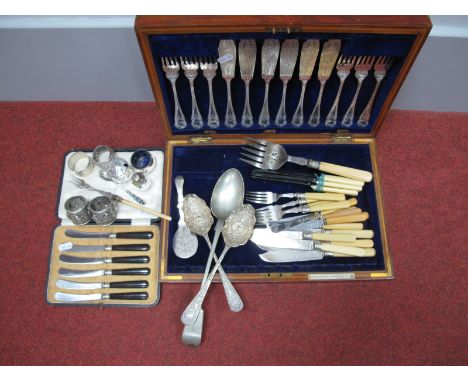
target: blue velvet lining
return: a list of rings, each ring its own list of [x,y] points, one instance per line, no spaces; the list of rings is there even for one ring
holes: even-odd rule
[[[225,170],[235,167],[243,174],[246,191],[302,192],[311,191],[304,186],[267,182],[249,177],[253,167],[239,160],[241,146],[222,145],[218,146],[175,146],[172,161],[172,178],[181,175],[185,177],[184,194],[195,193],[210,204],[211,193],[218,178]],[[377,256],[370,258],[328,258],[318,261],[279,264],[265,263],[257,255],[264,252],[251,242],[241,247],[231,249],[222,264],[226,272],[235,273],[312,272],[376,271],[385,269],[375,190],[373,181],[365,185],[358,197],[358,207],[369,213],[369,220],[365,223],[365,228],[374,230],[375,234],[374,240]],[[365,144],[300,144],[296,145],[284,145],[290,155],[306,157],[371,171],[370,148]],[[203,238],[199,238],[199,248],[196,255],[188,259],[181,259],[175,256],[170,245],[167,262],[167,270],[169,274],[190,273],[203,273],[209,250]],[[170,244],[177,227],[178,216],[177,207],[177,194],[172,181],[170,213],[174,218],[170,224],[169,239]],[[294,164],[287,164],[282,168],[299,169]],[[222,245],[218,245],[217,253],[221,253]]]
[[[250,102],[255,124],[248,129],[249,133],[261,132],[266,129],[256,124],[262,107],[265,87],[261,75],[261,49],[262,41],[267,38],[275,38],[281,41],[287,38],[297,38],[301,43],[307,39],[321,39],[321,47],[325,41],[334,38],[342,39],[341,53],[346,56],[391,56],[395,59],[375,98],[369,125],[364,128],[357,127],[357,119],[369,100],[375,84],[375,80],[372,71],[364,81],[356,104],[355,123],[348,129],[354,133],[369,133],[381,109],[415,39],[415,35],[360,34],[342,33],[293,33],[289,34],[279,33],[275,34],[267,33],[212,33],[208,34],[176,34],[150,35],[149,41],[169,120],[173,123],[174,107],[172,89],[161,68],[161,56],[173,57],[186,56],[190,57],[211,56],[217,57],[219,39],[235,39],[237,46],[240,39],[257,39],[257,59],[254,78],[250,85]],[[339,124],[351,101],[358,83],[353,72],[346,80],[339,105],[337,127],[329,128],[324,125],[324,120],[329,111],[337,93],[339,80],[334,69],[331,76],[326,83],[321,105],[321,124],[315,128],[304,126],[298,129],[288,123],[284,128],[276,128],[278,133],[295,132],[334,132],[340,128]],[[237,133],[247,131],[240,124],[245,98],[245,88],[240,76],[238,62],[236,68],[236,78],[231,82],[233,103],[239,126],[235,128],[226,128],[223,123],[226,108],[227,96],[226,84],[218,68],[218,74],[213,81],[213,89],[216,107],[221,123],[220,129],[213,129],[225,133]],[[186,134],[190,132],[200,132],[200,129],[194,129],[190,127],[191,101],[189,83],[181,71],[177,84],[177,90],[181,106],[188,123],[187,129],[178,130],[171,126],[175,134]],[[289,122],[297,106],[301,90],[301,83],[298,78],[299,58],[292,78],[287,87],[287,113]],[[272,124],[268,129],[275,128],[273,122],[280,104],[282,92],[282,83],[278,76],[280,66],[278,61],[276,76],[270,83],[269,106]],[[316,101],[320,85],[317,79],[318,59],[313,75],[306,88],[304,107],[305,121],[306,123]],[[197,102],[205,122],[208,110],[208,84],[200,71],[195,81]]]

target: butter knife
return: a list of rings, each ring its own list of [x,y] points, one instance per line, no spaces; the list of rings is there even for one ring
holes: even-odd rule
[[[93,277],[115,275],[138,276],[150,275],[150,268],[141,268],[119,269],[108,269],[86,270],[80,270],[64,268],[60,268],[58,272],[60,276],[71,277]]]
[[[74,294],[70,293],[56,292],[55,295],[55,300],[65,302],[78,302],[87,301],[106,300],[110,299],[115,300],[144,300],[148,299],[148,293],[144,292],[131,292],[121,293],[99,294]]]
[[[65,230],[65,235],[72,238],[102,238],[115,239],[115,238],[122,239],[149,239],[153,238],[153,234],[151,231],[133,232],[118,232],[114,233],[110,232],[87,232],[70,229]]]
[[[94,283],[88,282],[77,282],[60,279],[56,281],[56,286],[63,289],[82,290],[91,290],[98,289],[117,288],[124,289],[143,288],[147,288],[149,284],[147,281],[143,280],[130,281],[108,282],[98,282]]]

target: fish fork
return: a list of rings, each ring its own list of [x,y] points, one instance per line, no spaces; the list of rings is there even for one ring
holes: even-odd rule
[[[280,47],[279,41],[274,39],[266,39],[262,46],[261,58],[262,62],[262,77],[265,82],[265,92],[263,104],[261,112],[259,118],[259,125],[263,127],[268,127],[270,124],[269,103],[268,99],[269,93],[269,84],[274,75],[276,68],[279,55]]]
[[[215,78],[218,66],[217,60],[211,57],[204,58],[200,57],[199,59],[200,63],[200,67],[202,71],[204,76],[207,80],[209,89],[209,106],[207,120],[207,125],[211,128],[216,128],[220,126],[219,118],[216,109],[213,96],[212,81]]]
[[[276,116],[275,121],[275,125],[279,127],[285,126],[287,122],[286,105],[286,95],[287,85],[289,81],[292,77],[293,73],[296,63],[298,55],[299,47],[299,43],[297,39],[286,39],[282,44],[281,48],[280,63],[280,78],[283,83],[283,88],[281,104]]]
[[[181,66],[184,71],[184,74],[189,81],[190,85],[192,106],[191,123],[192,127],[198,129],[203,126],[203,121],[197,104],[194,87],[194,81],[198,74],[199,64],[197,58],[184,57],[180,57]]]
[[[174,112],[174,124],[175,128],[180,129],[184,129],[187,125],[186,120],[179,103],[176,87],[176,81],[179,75],[179,71],[180,67],[178,62],[176,58],[168,57],[161,57],[162,67],[167,79],[171,82],[173,93],[175,109]]]
[[[283,210],[289,207],[295,207],[301,205],[307,204],[309,202],[304,198],[306,197],[300,198],[298,196],[298,198],[292,201],[279,205],[275,205],[275,207],[281,207],[282,211]],[[267,205],[269,206],[260,207],[255,210],[257,214],[257,212],[268,211],[270,206],[272,205]]]
[[[247,137],[247,146],[243,147],[243,152],[240,153],[246,157],[239,159],[257,168],[269,170],[277,170],[283,166],[286,162],[290,162],[313,169],[367,182],[372,181],[372,173],[365,171],[352,168],[314,160],[298,157],[288,155],[283,146],[264,140]]]
[[[237,124],[236,116],[233,108],[231,94],[231,80],[235,77],[236,57],[236,46],[234,40],[220,40],[218,50],[219,56],[222,60],[220,64],[223,78],[225,79],[227,86],[227,107],[225,117],[225,122],[226,127],[231,128],[235,127]]]
[[[342,120],[341,125],[344,127],[351,127],[353,123],[356,102],[363,82],[367,76],[369,71],[372,67],[376,57],[370,56],[363,56],[358,58],[355,67],[355,76],[358,82],[358,85],[356,90],[352,101]]]
[[[312,200],[319,200],[340,201],[345,199],[345,196],[342,194],[326,193],[288,193],[280,194],[272,192],[267,191],[263,192],[262,191],[254,192],[256,191],[246,192],[246,200],[258,204],[271,204],[277,201],[282,198],[298,198]]]
[[[372,94],[366,107],[359,117],[358,122],[358,126],[362,127],[366,127],[369,123],[370,115],[373,104],[374,99],[379,88],[381,82],[385,76],[392,64],[394,59],[389,57],[384,57],[380,56],[377,60],[374,66],[374,76],[376,80],[376,84]]]
[[[245,100],[244,109],[241,121],[242,126],[247,127],[251,127],[253,124],[253,117],[250,106],[249,91],[249,86],[250,82],[253,78],[255,66],[256,58],[256,42],[252,39],[247,40],[241,40],[239,43],[239,63],[241,78],[245,84]]]
[[[337,121],[338,107],[339,101],[344,83],[354,65],[356,61],[356,57],[344,57],[341,55],[336,66],[338,76],[340,80],[340,84],[335,100],[329,113],[325,121],[325,126],[332,127],[336,126]]]

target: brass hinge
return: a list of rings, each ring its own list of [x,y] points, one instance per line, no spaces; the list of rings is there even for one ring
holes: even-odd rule
[[[348,130],[344,129],[345,130],[338,129],[336,133],[332,134],[331,139],[332,142],[335,143],[345,143],[350,142],[352,141],[352,137],[351,133]]]
[[[212,137],[210,136],[193,136],[191,137],[190,138],[190,143],[193,144],[202,144],[211,143],[212,139]]]

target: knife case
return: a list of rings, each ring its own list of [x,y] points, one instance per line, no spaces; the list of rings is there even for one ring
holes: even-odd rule
[[[173,236],[177,228],[177,196],[173,179],[181,174],[185,178],[184,193],[195,193],[209,203],[213,188],[219,176],[229,168],[235,167],[243,174],[246,191],[303,192],[312,191],[304,186],[255,180],[249,176],[254,167],[239,160],[241,148],[246,142],[245,137],[260,138],[284,145],[288,154],[373,172],[373,181],[366,184],[358,196],[358,207],[370,214],[363,228],[374,230],[376,257],[360,258],[325,258],[319,261],[275,264],[262,262],[257,254],[264,252],[251,242],[241,247],[231,249],[223,262],[223,267],[233,281],[259,282],[341,280],[373,280],[392,279],[394,274],[387,240],[383,202],[376,156],[377,146],[376,135],[396,95],[431,29],[430,18],[423,16],[140,16],[135,20],[135,30],[167,139],[164,175],[163,212],[174,217],[172,222],[161,221],[161,250],[160,277],[163,282],[201,282],[208,252],[206,244],[200,238],[198,253],[189,259],[180,259],[175,256],[171,246]],[[204,123],[202,129],[193,129],[190,123],[191,99],[189,83],[181,68],[176,85],[179,101],[188,124],[185,129],[176,129],[174,125],[174,103],[171,83],[166,79],[161,62],[161,57],[218,57],[218,44],[221,39],[233,39],[238,47],[240,39],[255,39],[257,46],[257,55],[254,77],[250,84],[250,103],[255,123],[251,128],[242,127],[240,123],[244,105],[245,91],[237,58],[235,78],[231,82],[232,96],[237,122],[237,127],[228,128],[223,124],[227,101],[227,88],[219,66],[213,82],[213,95],[221,124],[219,128],[210,128],[206,125],[209,100],[207,82],[200,69],[195,80],[195,92]],[[339,104],[337,126],[330,128],[323,124],[337,93],[339,82],[335,66],[326,84],[321,105],[321,123],[316,127],[306,126],[318,95],[320,84],[317,78],[321,50],[311,78],[306,87],[304,107],[304,125],[298,129],[290,123],[301,92],[301,82],[298,77],[301,47],[306,39],[319,39],[321,48],[329,39],[340,39],[342,56],[358,56],[393,57],[393,62],[376,95],[368,127],[358,127],[357,120],[373,92],[375,81],[372,69],[364,81],[357,101],[354,122],[350,128],[342,128],[339,124],[356,90],[357,84],[353,69],[345,82]],[[266,128],[259,126],[258,121],[263,102],[265,85],[261,75],[261,56],[262,44],[265,39],[298,39],[300,44],[298,57],[292,79],[288,82],[286,110],[289,124],[280,128],[273,125],[279,107],[282,93],[282,82],[279,77],[279,59],[274,77],[270,84],[269,103],[271,125]],[[287,164],[284,168],[301,169],[294,165]],[[219,243],[218,254],[223,247]]]
[[[97,306],[147,307],[156,305],[159,300],[159,277],[160,231],[157,225],[159,219],[147,213],[119,203],[115,222],[109,226],[99,226],[92,221],[85,225],[75,225],[67,218],[64,206],[66,200],[71,196],[80,195],[84,197],[89,201],[101,194],[95,191],[80,189],[68,181],[73,175],[67,164],[71,155],[77,151],[83,151],[92,157],[92,150],[73,150],[65,155],[57,203],[58,217],[62,223],[54,230],[49,261],[49,266],[46,290],[46,301],[53,305]],[[150,249],[146,251],[107,251],[62,253],[85,258],[104,258],[130,256],[149,256],[149,262],[144,264],[124,264],[120,263],[86,264],[65,263],[60,260],[61,253],[59,246],[65,243],[71,243],[75,245],[103,245],[148,244]],[[163,171],[165,159],[163,151],[159,149],[149,148],[147,150],[152,154],[155,165],[148,177],[152,184],[150,189],[145,192],[141,192],[126,182],[125,187],[145,200],[145,207],[161,212]],[[144,300],[115,300],[109,299],[81,302],[67,302],[57,301],[55,297],[56,292],[79,294],[143,292],[148,293],[148,298]],[[119,288],[106,288],[87,290],[75,290],[59,288],[56,283],[59,279],[83,283],[103,283],[141,280],[148,282],[148,287],[131,289]],[[89,277],[64,277],[59,274],[59,268],[79,270],[142,268],[150,268],[149,275],[108,275]],[[109,233],[150,231],[154,236],[150,239],[96,238],[72,238],[65,235],[67,228],[82,232],[98,232]],[[118,185],[113,182],[103,180],[99,176],[99,169],[96,165],[91,174],[83,178],[86,182],[95,187],[118,195],[125,199],[132,200]],[[130,156],[136,149],[113,149],[117,156],[126,160],[130,163]]]

